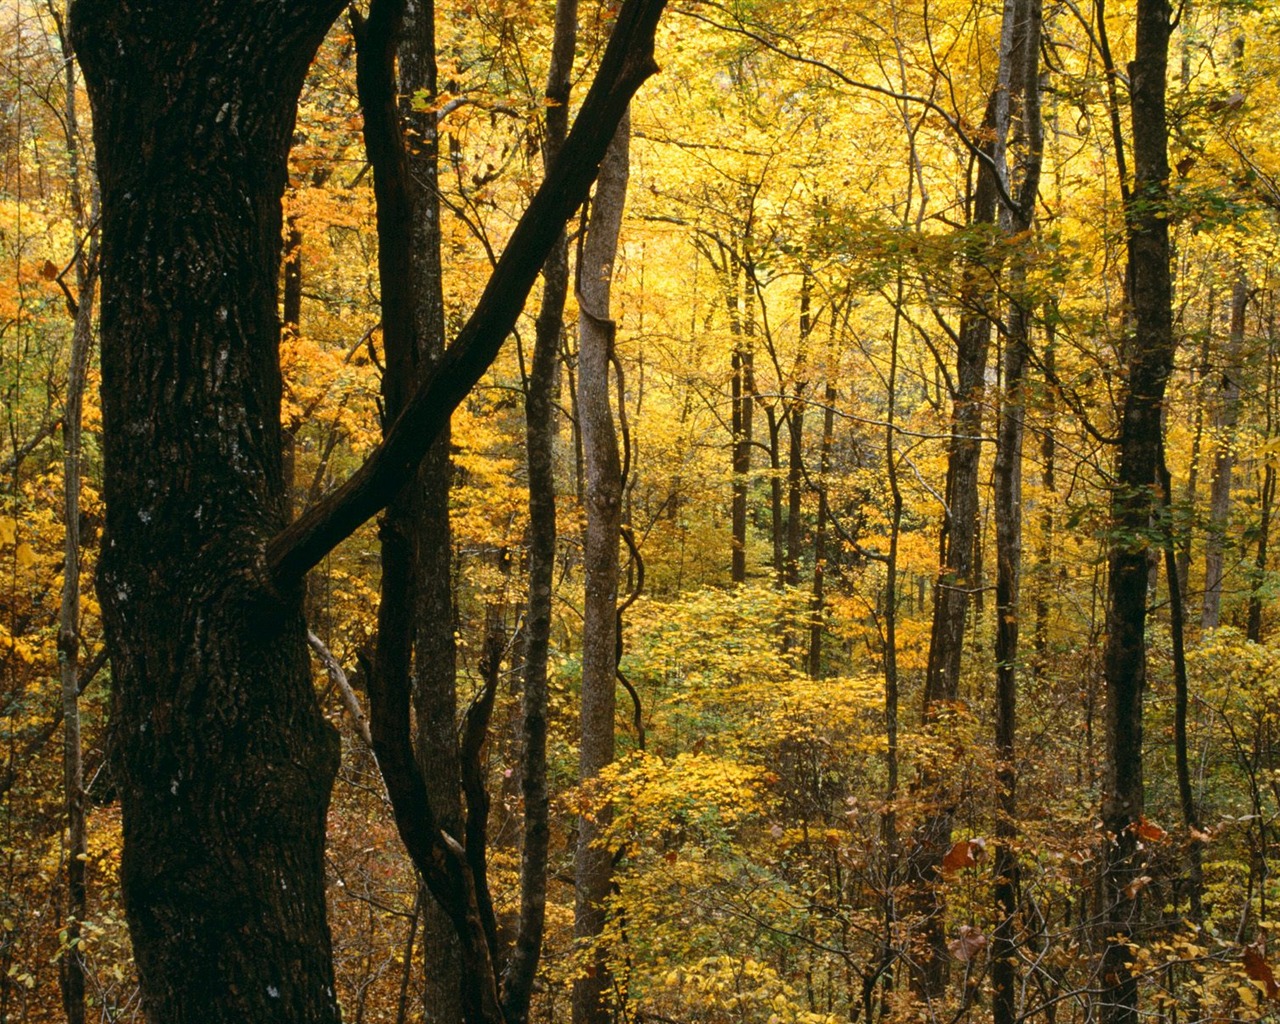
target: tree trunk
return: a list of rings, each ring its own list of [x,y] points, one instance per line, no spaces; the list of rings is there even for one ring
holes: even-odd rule
[[[167,1022],[338,1020],[324,901],[324,820],[338,756],[338,741],[319,713],[311,683],[302,613],[302,578],[330,549],[397,496],[456,407],[496,356],[563,224],[586,196],[611,137],[638,85],[654,71],[652,43],[663,0],[624,0],[595,78],[562,153],[519,221],[470,319],[370,457],[343,486],[286,526],[281,447],[277,288],[287,154],[302,77],[339,3],[212,0],[199,7],[76,0],[71,23],[93,104],[102,205],[105,548],[97,581],[113,663],[112,761],[123,810],[122,885],[146,1015]],[[435,824],[411,747],[408,693],[383,689],[370,728],[405,844],[438,895],[468,885],[461,861]],[[473,1019],[502,1019],[499,1010],[477,1004]],[[460,899],[454,927],[471,928]]]
[[[315,706],[298,585],[277,591],[264,570],[262,548],[284,526],[277,286],[281,244],[281,202],[297,97],[312,55],[341,3],[209,3],[193,6],[76,0],[71,26],[90,92],[102,199],[102,350],[106,534],[97,584],[113,669],[112,761],[123,813],[122,885],[146,1016],[163,1022],[338,1021],[324,899],[324,825],[339,744]]]
[[[731,516],[732,543],[731,562],[731,582],[745,583],[746,568],[747,511],[751,460],[754,404],[751,395],[751,366],[753,355],[749,338],[744,337],[738,294],[741,281],[741,270],[731,254],[725,254],[726,298],[729,307],[730,327],[734,340],[734,347],[731,359],[731,424],[733,436],[732,457],[733,486]]]
[[[1165,203],[1168,179],[1165,92],[1170,11],[1166,0],[1138,0],[1135,57],[1130,69],[1135,184],[1127,202],[1130,297],[1134,334],[1126,348],[1128,376],[1111,510],[1112,529],[1104,670],[1107,693],[1107,776],[1103,800],[1103,823],[1105,832],[1103,933],[1106,944],[1102,967],[1104,1018],[1109,1024],[1134,1024],[1138,1018],[1137,978],[1127,942],[1140,909],[1140,851],[1136,832],[1144,807],[1142,748],[1142,708],[1145,685],[1145,636],[1149,565],[1147,537],[1157,505],[1155,493],[1162,441],[1162,404],[1176,349],[1172,327],[1170,253]]]
[[[610,398],[610,369],[616,326],[609,318],[610,292],[629,172],[629,119],[624,116],[602,164],[579,267],[579,363],[578,414],[582,429],[587,475],[587,520],[584,554],[585,585],[582,672],[582,699],[579,780],[589,781],[614,759],[615,697],[618,650],[617,603],[621,514],[621,466]],[[612,981],[604,949],[596,945],[603,930],[612,872],[612,854],[599,843],[609,815],[600,807],[593,817],[580,817],[575,863],[575,940],[590,948],[585,974],[574,983],[573,1016],[574,1024],[602,1024],[610,1019],[609,995]]]
[[[83,778],[80,712],[80,578],[82,553],[79,528],[82,466],[83,400],[93,346],[93,318],[97,280],[98,241],[95,235],[75,260],[76,302],[65,404],[62,417],[63,442],[64,544],[63,575],[57,644],[60,672],[63,731],[63,788],[67,826],[66,859],[65,950],[59,966],[64,1010],[69,1024],[84,1024],[86,1017],[86,970],[82,925],[87,913],[86,861],[88,856],[86,806]],[[82,237],[97,212],[85,209],[79,136],[76,64],[61,20],[57,23],[64,54],[64,121],[73,226],[78,237]]]
[[[988,280],[993,268],[982,265],[986,250],[985,228],[996,223],[998,188],[995,167],[1003,168],[1004,142],[1008,127],[1008,46],[1003,40],[1010,30],[1008,14],[1001,42],[1001,81],[992,93],[984,124],[991,140],[983,148],[986,159],[979,161],[971,222],[976,233],[967,255],[962,302],[965,310],[957,336],[956,368],[943,526],[940,538],[941,571],[934,584],[934,607],[925,679],[923,720],[933,722],[942,704],[957,700],[967,617],[979,570],[976,559],[979,527],[979,479],[985,379],[991,332],[989,305],[994,299]],[[941,809],[931,812],[920,828],[912,873],[921,890],[920,906],[930,952],[913,973],[915,990],[935,998],[944,991],[948,974],[943,897],[939,872],[942,857],[951,843],[951,813]],[[941,779],[930,771],[925,786],[937,790]],[[937,791],[932,796],[944,806],[949,800]]]
[[[993,472],[997,555],[995,660],[996,664],[996,774],[998,807],[993,892],[996,919],[992,947],[992,1010],[994,1024],[1013,1024],[1017,1019],[1018,971],[1017,909],[1019,898],[1019,875],[1016,849],[1017,823],[1016,721],[1022,569],[1022,465],[1026,403],[1025,372],[1030,353],[1031,299],[1026,293],[1026,260],[1016,253],[1009,271],[1010,304],[1004,363],[1004,392]],[[1039,55],[1042,30],[1041,0],[1017,0],[1012,7],[1012,36],[1008,53],[1010,118],[1013,134],[1009,147],[1017,153],[1012,180],[1015,205],[1001,219],[1002,232],[1010,239],[1030,235],[1039,188],[1044,133],[1041,120]]]
[[[544,290],[536,328],[536,343],[525,400],[529,505],[529,587],[523,674],[521,789],[524,811],[520,874],[521,905],[518,931],[503,979],[504,1013],[509,1024],[524,1024],[528,1015],[544,932],[550,831],[547,768],[548,695],[547,670],[551,627],[556,535],[556,497],[554,467],[555,426],[553,401],[569,279],[567,235],[562,231],[543,267]],[[543,154],[544,169],[550,169],[563,145],[568,127],[568,108],[576,32],[577,0],[557,0],[552,51],[546,86],[546,137]]]
[[[809,677],[815,679],[821,677],[825,572],[826,562],[827,522],[830,515],[827,492],[834,438],[835,403],[838,396],[834,381],[829,375],[824,392],[824,409],[819,471],[821,482],[814,542],[814,570],[810,608],[810,621],[807,663]]]
[[[1210,493],[1210,515],[1205,545],[1205,590],[1202,607],[1201,626],[1205,631],[1217,628],[1220,618],[1226,544],[1234,466],[1233,438],[1238,423],[1241,397],[1240,378],[1240,362],[1244,341],[1248,288],[1246,280],[1242,276],[1237,278],[1233,288],[1229,335],[1218,391],[1215,412],[1216,457]]]
[[[406,524],[414,556],[413,630],[414,702],[417,727],[417,756],[438,821],[451,835],[462,835],[461,771],[458,759],[455,632],[456,620],[452,591],[452,536],[449,513],[450,474],[450,431],[447,423],[419,466]],[[392,271],[409,274],[413,335],[409,384],[415,388],[439,361],[444,351],[444,313],[436,111],[421,109],[424,96],[430,109],[437,92],[434,0],[408,0],[399,41],[399,109],[404,129],[405,183],[410,214],[405,262]],[[432,898],[422,901],[422,943],[425,965],[423,1009],[427,1022],[455,1024],[462,1019],[462,956],[457,936],[445,910]]]

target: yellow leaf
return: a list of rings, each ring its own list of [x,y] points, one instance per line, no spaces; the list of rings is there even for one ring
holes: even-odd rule
[[[26,543],[17,544],[16,553],[16,558],[18,566],[24,569],[29,568],[38,560],[35,551]]]
[[[16,542],[16,520],[9,518],[0,518],[0,544],[10,545]]]

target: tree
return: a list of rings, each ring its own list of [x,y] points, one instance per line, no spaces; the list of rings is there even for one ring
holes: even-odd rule
[[[1141,0],[1138,6],[1134,60],[1130,67],[1134,174],[1132,190],[1126,194],[1128,258],[1128,296],[1133,324],[1132,337],[1126,338],[1127,374],[1111,513],[1107,623],[1104,669],[1107,692],[1107,778],[1103,806],[1105,886],[1103,980],[1106,1019],[1113,1024],[1130,1024],[1138,1018],[1137,980],[1128,943],[1140,905],[1141,852],[1138,831],[1144,810],[1143,751],[1143,698],[1146,681],[1146,638],[1150,535],[1157,510],[1157,472],[1163,461],[1162,417],[1165,391],[1177,347],[1172,325],[1172,290],[1167,202],[1169,173],[1165,89],[1171,11],[1165,0]]]
[[[579,753],[579,782],[590,783],[614,759],[616,679],[621,638],[618,607],[619,543],[622,514],[622,468],[610,397],[616,325],[610,318],[610,297],[629,173],[630,122],[624,115],[603,162],[580,255],[578,412],[586,467],[586,529],[584,541],[584,602],[581,730]],[[589,944],[598,942],[603,929],[612,873],[612,854],[602,841],[608,821],[607,807],[601,807],[592,817],[580,816],[575,861],[575,937]],[[602,950],[592,947],[584,975],[575,983],[573,1017],[576,1024],[608,1024],[610,976]]]
[[[341,5],[328,0],[290,5],[226,0],[176,11],[167,4],[77,0],[71,26],[90,92],[102,198],[102,343],[107,550],[98,578],[113,666],[113,763],[124,815],[123,890],[147,1013],[155,1020],[337,1020],[323,892],[324,817],[337,757],[337,740],[318,712],[309,678],[301,600],[302,575],[340,539],[395,497],[444,423],[501,346],[560,227],[584,197],[629,97],[653,68],[650,42],[662,2],[642,0],[624,5],[597,78],[561,157],[520,223],[473,316],[360,474],[285,530],[276,282],[281,242],[281,199],[297,98],[308,63]],[[412,757],[407,764],[408,699],[395,692],[374,715],[374,744],[391,778],[401,830],[419,854],[436,841],[422,833]]]

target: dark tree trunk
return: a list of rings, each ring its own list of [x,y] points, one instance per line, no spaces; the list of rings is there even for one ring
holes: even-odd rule
[[[556,536],[556,496],[554,466],[555,424],[553,403],[569,278],[567,238],[562,230],[543,267],[544,290],[536,328],[536,343],[525,399],[529,504],[529,575],[523,675],[521,789],[524,811],[520,874],[521,903],[518,930],[503,979],[504,1011],[509,1024],[523,1024],[527,1019],[544,934],[550,830],[547,767],[548,695],[547,670],[551,628]],[[546,136],[543,155],[544,169],[552,166],[567,135],[571,77],[576,38],[577,0],[557,0],[552,51],[546,86]]]
[[[984,127],[992,139],[984,148],[985,159],[979,161],[971,221],[974,234],[964,272],[962,303],[965,309],[956,338],[956,367],[943,525],[940,540],[941,571],[934,584],[934,607],[925,679],[923,720],[933,722],[942,705],[958,698],[965,630],[973,591],[978,584],[979,484],[985,379],[992,324],[988,307],[994,297],[989,283],[994,268],[984,264],[987,245],[986,230],[995,224],[999,189],[994,167],[1003,166],[1008,117],[1007,68],[989,103]],[[931,772],[925,782],[942,806],[921,824],[911,870],[918,886],[929,952],[913,973],[913,988],[934,998],[944,991],[949,971],[944,929],[945,905],[940,885],[940,864],[951,838],[951,814],[945,808],[949,798],[937,791],[941,779]],[[1002,65],[1007,62],[1007,46],[1001,45]]]
[[[417,727],[416,750],[430,799],[441,826],[452,835],[462,835],[461,772],[458,758],[455,631],[456,619],[452,591],[452,536],[449,513],[451,469],[449,456],[450,432],[447,423],[419,466],[407,526],[414,554],[413,632],[414,700]],[[445,330],[441,252],[437,116],[431,107],[437,92],[434,0],[409,0],[398,46],[400,113],[404,129],[405,181],[409,209],[408,250],[398,272],[409,274],[413,335],[409,383],[416,388],[443,355]],[[426,899],[422,906],[422,941],[425,965],[423,1008],[426,1021],[453,1024],[462,1019],[462,957],[458,939],[446,912],[434,899]]]
[[[428,447],[497,353],[563,223],[583,200],[617,123],[637,86],[653,71],[652,39],[663,0],[626,0],[564,152],[522,216],[470,320],[363,467],[337,491],[287,526],[281,451],[277,286],[287,154],[302,77],[339,3],[212,0],[201,6],[76,0],[71,23],[93,103],[102,206],[105,549],[97,580],[113,667],[112,760],[123,811],[122,885],[146,1014],[159,1022],[338,1020],[324,903],[324,821],[338,754],[337,738],[320,715],[311,685],[301,604],[303,577],[330,549],[402,491]],[[469,879],[435,822],[411,749],[408,693],[382,688],[371,731],[406,845],[439,894],[465,890]],[[477,1004],[473,1019],[500,1019],[497,1008]],[[460,901],[454,927],[471,928]]]
[[[587,522],[584,549],[585,598],[584,602],[581,730],[579,752],[579,777],[582,782],[593,778],[614,759],[618,625],[617,604],[622,496],[621,466],[610,398],[610,372],[616,326],[609,318],[611,285],[629,173],[629,118],[623,117],[602,165],[579,267],[579,367],[578,415],[582,430],[587,474]],[[604,808],[591,817],[579,817],[575,866],[575,939],[582,943],[597,944],[603,931],[612,874],[612,854],[599,843],[609,818]],[[605,950],[597,946],[589,958],[587,973],[574,982],[573,1024],[605,1024],[611,1017],[609,996],[612,983]]]
[[[1128,940],[1141,905],[1136,881],[1141,867],[1136,830],[1143,812],[1142,711],[1146,667],[1145,629],[1149,573],[1148,538],[1157,501],[1155,493],[1162,441],[1163,399],[1176,348],[1172,327],[1169,235],[1165,207],[1168,177],[1165,90],[1170,15],[1167,0],[1138,0],[1135,57],[1130,69],[1133,140],[1134,184],[1128,205],[1130,302],[1134,333],[1126,347],[1127,378],[1111,512],[1112,531],[1104,670],[1107,692],[1107,774],[1103,802],[1103,823],[1106,837],[1103,932],[1106,942],[1102,968],[1104,1016],[1109,1024],[1133,1024],[1138,1018],[1137,975],[1131,967]]]
[[[77,0],[71,24],[92,100],[102,203],[102,335],[104,484],[108,526],[97,582],[113,669],[112,763],[123,811],[122,886],[146,1015],[161,1022],[337,1021],[324,897],[323,828],[339,745],[317,709],[306,652],[299,580],[282,590],[272,586],[263,561],[264,545],[284,524],[277,284],[281,244],[281,202],[297,97],[311,57],[341,4],[333,2],[172,4]]]
[[[777,403],[762,404],[766,417],[768,440],[770,495],[770,532],[772,556],[771,562],[774,588],[781,588],[784,583],[784,541],[783,486],[780,451],[782,422],[778,415]]]
[[[996,663],[996,714],[995,735],[998,806],[993,892],[996,917],[992,946],[992,1010],[994,1024],[1014,1024],[1017,1019],[1018,943],[1016,920],[1019,892],[1017,833],[1016,721],[1022,569],[1022,462],[1026,403],[1025,372],[1030,353],[1031,314],[1026,285],[1026,260],[1016,253],[1008,274],[1010,302],[1004,360],[1005,395],[1001,410],[993,475],[997,555],[995,659]],[[1008,78],[1012,135],[1010,148],[1017,154],[1012,177],[1014,205],[1001,220],[1003,232],[1014,239],[1028,235],[1032,226],[1040,181],[1043,132],[1041,117],[1039,56],[1042,30],[1041,0],[1018,0],[1013,5]]]

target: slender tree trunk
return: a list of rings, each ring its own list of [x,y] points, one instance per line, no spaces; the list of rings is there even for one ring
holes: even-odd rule
[[[76,0],[71,28],[91,97],[102,205],[102,341],[105,538],[97,581],[113,675],[111,758],[123,814],[122,887],[146,1015],[164,1023],[338,1021],[324,899],[323,829],[339,744],[315,704],[298,586],[274,589],[264,570],[262,548],[286,523],[280,408],[278,275],[282,233],[281,203],[297,98],[310,61],[340,2],[171,4]]]
[[[751,395],[751,364],[753,356],[749,337],[745,337],[739,305],[739,290],[741,283],[741,270],[731,254],[726,254],[726,298],[729,308],[730,327],[735,342],[731,360],[732,371],[731,390],[731,423],[733,436],[732,459],[733,483],[731,518],[732,540],[731,565],[731,581],[736,583],[746,582],[746,564],[747,509],[751,460],[754,404]]]
[[[1048,627],[1050,615],[1050,596],[1054,590],[1052,579],[1054,571],[1053,556],[1055,524],[1054,510],[1056,489],[1056,406],[1051,383],[1056,377],[1055,329],[1051,317],[1046,322],[1043,361],[1046,396],[1045,419],[1040,448],[1043,494],[1040,513],[1040,539],[1036,555],[1037,588],[1033,640],[1035,655],[1032,677],[1038,680],[1043,674],[1048,662]]]
[[[447,457],[432,483],[445,488],[444,495],[424,496],[422,473],[431,471],[430,447],[424,460],[388,504],[379,527],[382,575],[375,657],[368,676],[372,733],[380,767],[395,802],[399,785],[415,785],[429,832],[428,850],[410,850],[438,908],[455,928],[459,964],[449,963],[455,947],[424,915],[424,940],[436,943],[427,955],[438,978],[427,987],[463,1019],[476,1023],[501,1021],[496,968],[486,913],[483,849],[467,846],[468,832],[461,808],[462,767],[452,705],[452,681],[432,665],[432,688],[412,686],[414,636],[420,609],[419,567],[443,564],[447,592],[449,551],[429,546],[422,552],[419,533],[427,524],[423,511],[443,509],[445,521],[429,523],[447,535]],[[404,0],[374,0],[367,20],[354,15],[352,25],[357,47],[357,87],[363,111],[366,149],[374,176],[385,369],[382,378],[382,401],[388,424],[395,422],[426,375],[417,324],[424,311],[417,297],[422,271],[430,272],[430,256],[415,249],[409,167],[397,100],[393,59],[405,9]],[[390,752],[388,733],[408,739],[410,693],[421,707],[418,742]],[[482,792],[469,802],[469,810],[484,799]],[[452,622],[451,607],[436,611]],[[435,439],[447,436],[447,419]],[[423,650],[437,637],[428,631]],[[452,650],[430,652],[446,659]],[[423,599],[429,609],[433,592]]]
[[[924,689],[923,721],[932,722],[943,704],[958,698],[966,623],[978,569],[976,558],[979,529],[979,480],[986,368],[992,323],[987,308],[994,298],[989,283],[992,268],[982,265],[988,244],[982,230],[996,223],[998,188],[995,167],[1003,169],[1005,137],[1008,129],[1008,43],[1004,41],[1011,28],[1002,29],[1001,78],[988,105],[985,127],[991,138],[984,148],[987,160],[980,161],[971,219],[975,232],[963,285],[963,314],[957,337],[956,368],[943,526],[940,538],[941,571],[934,584],[934,607]],[[951,838],[951,813],[945,809],[946,795],[936,792],[941,779],[931,771],[926,783],[942,807],[928,815],[918,834],[918,851],[913,857],[913,873],[921,891],[920,908],[930,953],[913,974],[914,989],[932,998],[943,994],[949,973],[945,934],[945,904],[940,885],[940,864]]]
[[[578,415],[582,427],[587,476],[587,521],[584,555],[585,588],[583,638],[581,734],[579,752],[579,779],[584,782],[597,776],[614,758],[617,654],[617,604],[622,496],[621,466],[610,398],[610,372],[616,325],[609,317],[611,287],[629,173],[629,118],[623,117],[601,167],[579,269],[579,364]],[[611,978],[605,950],[597,944],[603,930],[612,873],[612,856],[599,840],[608,822],[607,809],[599,808],[593,817],[580,817],[575,863],[575,939],[589,951],[585,974],[574,982],[573,1015],[574,1024],[600,1024],[609,1020]]]
[[[1169,234],[1165,208],[1168,177],[1165,96],[1170,11],[1166,0],[1138,0],[1135,54],[1130,70],[1133,141],[1134,186],[1128,203],[1130,305],[1135,333],[1126,346],[1128,375],[1111,512],[1112,529],[1104,670],[1107,692],[1107,775],[1102,806],[1105,835],[1103,932],[1106,945],[1102,962],[1103,1015],[1108,1024],[1134,1024],[1138,1019],[1138,980],[1127,943],[1140,910],[1141,855],[1136,831],[1143,811],[1142,709],[1146,675],[1145,633],[1149,569],[1147,536],[1157,505],[1155,494],[1162,441],[1162,404],[1176,349],[1172,326]]]
[[[790,404],[786,411],[786,420],[788,431],[788,462],[787,485],[788,498],[786,548],[784,567],[784,583],[795,588],[799,583],[799,563],[802,532],[803,454],[804,393],[808,382],[801,377],[806,360],[805,349],[812,329],[811,316],[811,301],[812,281],[807,271],[802,278],[800,299],[799,350],[796,375]]]
[[[784,549],[785,543],[783,505],[783,486],[780,448],[782,423],[778,414],[778,404],[774,403],[764,404],[768,434],[768,448],[770,471],[770,533],[772,553],[772,566],[773,586],[780,589],[784,583]]]
[[[521,900],[518,932],[504,976],[504,1010],[508,1024],[526,1024],[542,944],[547,890],[547,865],[550,833],[547,770],[548,691],[547,672],[551,625],[556,535],[556,499],[554,469],[555,424],[553,402],[569,277],[567,237],[562,232],[544,266],[542,304],[536,324],[536,343],[525,400],[529,505],[529,588],[523,673],[521,791],[525,808],[520,872]],[[551,167],[566,137],[577,15],[577,0],[557,0],[552,52],[546,87],[546,138],[543,155],[544,168]]]
[[[829,375],[824,393],[824,409],[819,471],[821,482],[814,540],[814,570],[810,608],[809,642],[807,659],[808,675],[814,679],[820,678],[822,661],[823,613],[825,605],[824,590],[827,557],[826,549],[829,508],[827,492],[834,438],[835,403],[838,396],[834,380]]]
[[[79,528],[82,466],[83,402],[93,344],[93,316],[97,278],[97,236],[75,260],[76,300],[65,405],[62,417],[63,444],[64,544],[63,577],[57,646],[59,659],[63,726],[63,788],[67,826],[66,861],[65,950],[59,965],[64,1010],[69,1024],[84,1024],[86,1017],[86,970],[82,924],[87,914],[86,862],[88,857],[86,807],[83,779],[80,711],[80,578],[82,553]],[[76,65],[61,20],[57,25],[64,49],[64,114],[73,223],[77,236],[82,236],[96,214],[85,209],[79,136]]]
[[[1246,280],[1241,275],[1233,285],[1230,328],[1215,408],[1216,448],[1214,475],[1210,491],[1210,515],[1205,544],[1205,589],[1201,617],[1201,626],[1205,631],[1217,628],[1220,620],[1223,580],[1234,461],[1233,438],[1238,422],[1241,396],[1240,381],[1240,363],[1244,342],[1248,289]]]
[[[1203,392],[1195,405],[1194,424],[1182,513],[1175,515],[1173,522],[1179,584],[1184,608],[1187,604],[1188,587],[1199,484],[1199,471],[1205,424],[1205,403]],[[1208,380],[1211,370],[1210,360],[1212,328],[1215,316],[1215,289],[1210,285],[1207,303],[1207,326],[1200,348],[1199,371],[1201,384]]]
[[[1017,253],[1008,272],[1010,304],[1004,359],[1004,400],[1001,409],[993,474],[997,555],[995,660],[996,664],[996,720],[995,729],[997,801],[994,898],[996,918],[992,946],[993,1024],[1013,1024],[1017,1020],[1018,950],[1016,916],[1019,899],[1019,875],[1016,849],[1017,829],[1016,717],[1020,628],[1022,613],[1022,464],[1026,402],[1025,372],[1030,352],[1031,299],[1026,293],[1026,261]],[[1017,154],[1012,177],[1014,204],[1001,219],[1002,232],[1011,239],[1029,235],[1039,190],[1043,144],[1040,97],[1041,78],[1038,60],[1042,33],[1041,0],[1018,0],[1012,7],[1012,36],[1008,53],[1010,118],[1013,132],[1009,147]]]
[[[1277,475],[1273,462],[1268,459],[1264,466],[1259,491],[1260,510],[1256,552],[1250,580],[1250,592],[1246,633],[1247,639],[1256,643],[1261,642],[1263,602],[1262,588],[1265,581],[1268,564],[1269,537],[1277,485]],[[1266,385],[1264,389],[1265,401],[1265,438],[1274,437],[1275,417],[1274,393],[1280,377],[1276,330],[1273,298],[1267,324],[1268,336]]]
[[[462,835],[461,770],[458,757],[455,635],[456,619],[452,591],[452,534],[449,513],[451,470],[449,455],[450,433],[447,424],[420,464],[409,502],[407,526],[414,557],[413,593],[406,596],[413,606],[413,696],[417,723],[416,751],[437,820],[452,835]],[[400,114],[404,128],[405,182],[410,215],[407,263],[413,332],[408,385],[416,388],[443,356],[445,331],[438,162],[439,142],[433,101],[437,94],[435,8],[433,0],[408,0],[398,47]],[[422,944],[425,967],[423,1008],[426,1021],[455,1024],[463,1017],[462,957],[458,938],[446,911],[432,898],[422,903]]]

